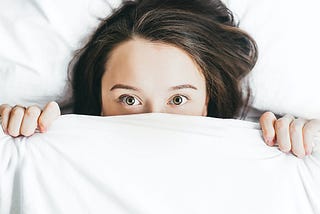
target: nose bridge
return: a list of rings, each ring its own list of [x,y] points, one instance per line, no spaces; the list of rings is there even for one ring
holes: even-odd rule
[[[146,107],[146,112],[149,113],[163,113],[165,112],[163,104],[162,106],[161,103],[148,103],[148,105]]]

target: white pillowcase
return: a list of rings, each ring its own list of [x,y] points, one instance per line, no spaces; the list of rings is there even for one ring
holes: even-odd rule
[[[0,103],[29,105],[37,103],[42,106],[51,100],[70,101],[70,91],[67,86],[67,67],[74,51],[82,46],[84,39],[93,31],[99,22],[97,18],[107,16],[110,12],[109,4],[114,7],[118,5],[121,0],[73,0],[63,1],[35,0],[31,1],[15,0],[8,0],[0,2]],[[270,110],[278,114],[288,113],[307,118],[320,118],[320,101],[319,97],[320,87],[320,78],[318,66],[318,51],[320,47],[318,25],[320,19],[319,6],[319,0],[307,0],[302,2],[297,0],[224,0],[241,21],[240,27],[248,31],[257,41],[259,48],[259,61],[249,78],[255,99],[252,107],[262,110]]]
[[[67,68],[74,51],[80,47],[86,37],[95,29],[99,22],[98,17],[102,18],[110,14],[110,6],[114,7],[118,1],[90,0],[70,0],[66,1],[62,0],[35,0],[31,1],[17,0],[6,0],[0,2],[0,94],[0,103],[8,103],[12,105],[19,104],[26,105],[39,104],[42,106],[48,102],[54,100],[64,101],[70,98],[70,91],[67,87]]]
[[[319,21],[320,19],[320,2],[316,0],[307,0],[303,1],[293,0],[228,0],[227,4],[240,20],[240,27],[244,29],[251,34],[258,44],[259,52],[259,58],[256,66],[249,77],[250,82],[255,100],[252,106],[260,110],[270,110],[276,113],[283,114],[288,113],[298,116],[308,118],[320,118],[320,71],[319,67],[320,33]]]

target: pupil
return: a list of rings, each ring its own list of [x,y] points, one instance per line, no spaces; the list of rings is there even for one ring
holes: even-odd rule
[[[178,96],[176,97],[175,97],[173,101],[174,103],[174,104],[178,105],[182,103],[182,98]]]
[[[126,100],[128,105],[133,105],[134,103],[134,98],[132,97],[128,97],[127,100]]]

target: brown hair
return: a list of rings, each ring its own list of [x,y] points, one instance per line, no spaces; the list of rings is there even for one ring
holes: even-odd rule
[[[240,29],[234,19],[232,12],[220,0],[132,0],[123,2],[121,6],[109,17],[103,20],[86,45],[74,55],[73,78],[74,114],[101,115],[101,80],[105,70],[105,65],[112,50],[119,44],[136,36],[151,41],[164,43],[173,45],[187,52],[200,67],[205,77],[207,90],[209,98],[208,109],[208,116],[224,118],[231,118],[239,114],[240,108],[248,105],[250,94],[250,89],[245,96],[241,87],[241,80],[248,74],[255,64],[257,59],[257,49],[255,41],[246,33]]]

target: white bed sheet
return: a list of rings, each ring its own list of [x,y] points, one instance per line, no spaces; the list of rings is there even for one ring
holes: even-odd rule
[[[10,138],[0,130],[0,214],[9,214],[105,213],[113,214],[128,213],[150,214],[235,213],[312,214],[320,213],[320,153],[317,149],[312,155],[301,160],[290,154],[284,154],[275,147],[267,147],[261,139],[261,132],[258,124],[246,121],[163,114],[144,114],[112,117],[94,117],[75,115],[65,115],[60,117],[45,134],[37,133],[31,137]]]

